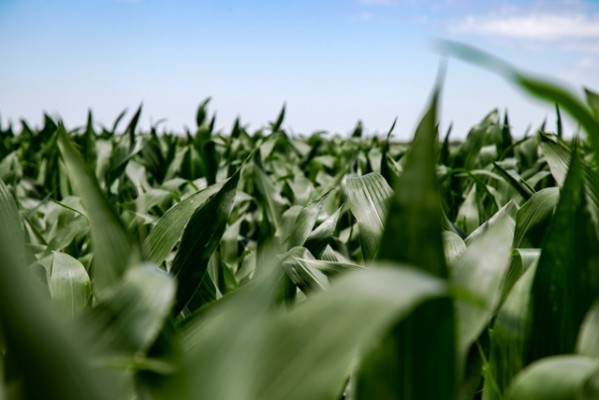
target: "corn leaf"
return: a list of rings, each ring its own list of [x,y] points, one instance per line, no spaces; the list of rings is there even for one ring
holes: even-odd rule
[[[73,319],[81,314],[89,304],[92,292],[90,279],[84,266],[77,260],[67,254],[59,252],[53,252],[52,257],[51,268],[48,274],[48,282],[51,298],[63,315]]]
[[[83,160],[80,153],[76,150],[63,127],[59,125],[59,133],[58,144],[69,175],[74,188],[81,198],[90,220],[92,243],[94,247],[94,259],[91,274],[96,296],[100,296],[113,284],[118,282],[130,264],[139,258],[139,250],[125,230],[121,222],[112,209],[99,186],[95,177]]]
[[[152,344],[162,328],[171,308],[174,304],[175,290],[176,286],[172,278],[165,272],[149,264],[130,269],[119,284],[115,285],[109,295],[96,305],[90,314],[86,316],[84,320],[89,328],[91,337],[90,341],[91,349],[99,354],[101,358],[144,354]]]
[[[156,265],[160,265],[172,251],[194,212],[200,207],[222,188],[222,183],[217,183],[193,194],[175,205],[165,212],[152,229],[143,244],[144,253],[146,258]]]
[[[213,283],[207,282],[210,278],[207,274],[207,269],[210,258],[218,245],[225,230],[228,218],[233,206],[235,194],[240,174],[239,169],[222,187],[222,188],[207,201],[195,210],[185,229],[170,272],[177,278],[177,291],[175,305],[173,311],[177,315],[191,299],[203,283],[206,290],[207,299],[214,299],[216,295]]]
[[[531,331],[529,340],[527,358],[528,362],[544,357],[557,354],[570,353],[574,351],[579,328],[599,289],[599,265],[597,261],[599,254],[599,246],[595,232],[589,221],[589,216],[585,206],[582,164],[575,149],[561,193],[560,198],[543,247],[536,271],[531,294]]]
[[[360,368],[356,391],[356,399],[389,398],[416,399],[454,399],[456,389],[455,332],[453,305],[450,299],[445,298],[427,303],[419,308],[407,319],[392,327],[390,331],[364,359]],[[436,152],[438,145],[437,122],[437,105],[439,94],[439,85],[435,90],[429,107],[417,128],[413,142],[395,191],[391,199],[378,255],[378,259],[410,264],[441,279],[448,277],[443,245],[441,197],[436,172]]]
[[[347,202],[351,211],[358,223],[361,244],[363,255],[366,260],[371,260],[376,256],[386,217],[386,213],[387,203],[392,194],[391,188],[382,176],[376,172],[372,172],[361,177],[351,176],[347,178],[345,185],[345,193],[347,197]]]
[[[218,399],[258,399],[324,400],[338,397],[357,358],[390,323],[408,315],[412,309],[426,300],[443,295],[445,291],[444,284],[439,280],[413,269],[395,266],[365,270],[347,274],[325,291],[312,297],[289,313],[268,311],[264,304],[264,288],[257,285],[242,290],[200,321],[190,326],[185,335],[188,346],[186,361],[177,380],[173,382],[181,399],[203,398]],[[235,384],[223,385],[219,382],[235,378]],[[273,343],[285,343],[285,346],[273,346]],[[239,332],[254,332],[245,336]]]
[[[599,370],[599,361],[590,357],[568,355],[570,356],[558,356],[546,358],[532,364],[520,374],[516,378],[507,395],[505,400],[560,400],[591,399],[599,393],[591,388],[586,388],[588,382]]]
[[[22,224],[15,201],[4,182],[0,179],[0,217],[3,222],[0,226],[0,257],[3,261],[0,265],[0,324],[7,355],[17,372],[25,398],[87,399],[105,399],[109,395],[108,391],[103,389],[83,358],[83,348],[79,347],[74,335],[70,335],[68,330],[54,319],[52,312],[44,302],[39,290],[26,274],[25,254]]]

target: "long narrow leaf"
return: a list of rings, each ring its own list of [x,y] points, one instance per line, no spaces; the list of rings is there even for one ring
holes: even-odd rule
[[[26,275],[25,254],[22,223],[15,202],[6,185],[0,179],[0,217],[2,221],[0,225],[0,289],[0,324],[7,352],[18,371],[26,398],[86,399],[105,399],[109,395],[98,383],[87,364],[82,357],[82,349],[77,347],[77,341],[52,317],[52,313],[39,296],[39,288],[33,285]]]
[[[316,295],[289,313],[270,313],[256,305],[264,295],[259,286],[249,287],[231,298],[203,319],[190,326],[186,333],[186,341],[191,345],[186,352],[186,361],[177,381],[173,382],[181,399],[207,398],[211,399],[264,400],[322,400],[338,398],[358,356],[382,333],[391,322],[399,320],[421,303],[444,294],[445,288],[442,281],[412,269],[393,267],[370,269],[348,274],[342,278],[328,290]],[[235,384],[223,385],[221,381],[235,379]]]
[[[575,150],[560,196],[556,212],[549,229],[538,264],[531,294],[531,329],[527,360],[531,361],[554,354],[570,353],[574,350],[580,324],[599,291],[599,265],[597,261],[599,254],[599,246],[595,232],[589,221],[589,216],[586,210],[583,183],[583,174],[581,162]]]
[[[194,212],[185,229],[170,272],[176,277],[178,283],[174,313],[178,314],[192,298],[206,276],[209,259],[218,245],[225,230],[228,218],[233,206],[235,194],[240,175],[239,169],[222,187],[217,193],[213,195],[210,199]]]
[[[361,366],[357,383],[357,399],[390,398],[415,399],[453,399],[455,395],[456,366],[455,331],[453,304],[450,299],[444,298],[426,304],[417,309],[409,318],[393,327],[388,335],[367,355]],[[446,278],[448,274],[443,246],[441,198],[436,173],[436,153],[438,145],[437,120],[437,105],[439,94],[439,86],[437,86],[428,109],[417,128],[413,142],[388,210],[385,227],[378,254],[378,259],[410,264],[437,277]]]
[[[81,197],[90,221],[92,243],[94,247],[94,259],[91,274],[97,296],[99,296],[114,283],[119,281],[120,277],[124,274],[130,264],[139,258],[139,250],[125,230],[121,222],[108,203],[96,180],[95,176],[84,162],[80,153],[75,149],[62,124],[59,128],[59,137],[58,142],[63,159],[75,190]]]
[[[143,244],[144,253],[147,259],[157,265],[160,265],[172,251],[181,236],[184,229],[194,212],[205,203],[208,199],[222,188],[222,183],[217,183],[186,198],[172,207],[159,219],[157,223],[152,229]]]

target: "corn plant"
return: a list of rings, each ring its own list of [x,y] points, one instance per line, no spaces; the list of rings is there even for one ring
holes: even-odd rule
[[[599,241],[599,95],[587,89],[584,97],[527,74],[480,51],[453,43],[442,44],[449,54],[490,68],[528,92],[556,106],[555,130],[543,123],[536,131],[518,139],[511,131],[508,114],[493,110],[468,132],[463,142],[452,142],[449,131],[439,140],[438,113],[442,96],[442,71],[410,144],[393,141],[394,122],[387,135],[366,137],[359,122],[349,138],[319,133],[297,137],[283,130],[285,107],[268,126],[251,133],[238,119],[229,132],[217,131],[207,98],[198,108],[195,130],[179,135],[153,127],[145,133],[138,128],[141,106],[122,130],[123,112],[111,127],[98,127],[91,112],[84,127],[69,129],[62,122],[45,115],[42,127],[0,125],[0,399],[315,399],[330,400],[349,399],[589,399],[599,397]],[[564,140],[561,112],[578,121],[586,137]]]

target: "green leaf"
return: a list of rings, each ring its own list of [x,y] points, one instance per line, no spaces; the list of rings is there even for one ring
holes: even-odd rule
[[[286,106],[284,103],[279,113],[275,122],[271,123],[271,131],[274,133],[280,131],[283,122],[285,117]]]
[[[480,224],[480,217],[477,202],[476,203],[477,195],[477,185],[473,184],[467,192],[466,198],[459,209],[456,218],[456,224],[463,229],[466,233],[473,232]]]
[[[443,250],[441,197],[436,172],[436,151],[438,146],[437,121],[437,105],[439,93],[437,88],[434,93],[430,106],[417,128],[413,143],[404,166],[404,170],[398,181],[395,193],[391,198],[385,222],[385,228],[378,255],[378,259],[409,263],[440,277],[447,277],[447,271]]]
[[[458,258],[462,255],[467,248],[465,243],[463,239],[457,234],[451,231],[444,231],[443,234],[444,242],[445,256],[449,264],[451,264]]]
[[[596,93],[587,88],[584,89],[585,92],[587,103],[593,112],[595,116],[596,119],[599,120],[599,94]]]
[[[310,293],[310,291],[328,288],[329,284],[326,275],[317,268],[304,260],[315,260],[308,250],[302,247],[295,247],[288,252],[286,257],[282,261],[281,266],[293,283],[295,285],[306,294]]]
[[[69,319],[73,319],[81,314],[88,304],[91,297],[91,282],[86,270],[82,264],[76,259],[67,254],[59,252],[53,252],[52,257],[51,268],[48,275],[48,282],[51,298],[63,315],[68,316]]]
[[[528,200],[535,192],[525,180],[516,173],[505,170],[498,162],[493,162],[493,166],[497,169],[500,174],[520,195],[524,200]]]
[[[332,261],[318,260],[311,258],[306,258],[294,257],[294,261],[302,265],[302,267],[307,269],[311,271],[315,269],[321,272],[328,277],[331,278],[337,277],[340,274],[350,271],[358,269],[362,269],[367,268],[360,265],[347,262],[339,261]]]
[[[524,366],[525,345],[529,330],[529,312],[530,293],[537,263],[533,263],[522,275],[515,284],[498,312],[492,327],[489,331],[490,342],[489,368],[486,372],[483,393],[483,400],[489,400],[502,399],[502,395],[514,377]]]
[[[543,137],[542,148],[547,162],[554,178],[560,187],[563,185],[571,158],[571,149],[563,142],[556,142],[547,137]],[[584,174],[586,195],[592,215],[597,223],[599,220],[599,177],[598,172],[590,168],[583,160],[582,165]]]
[[[548,224],[554,211],[559,199],[559,189],[554,187],[542,189],[531,196],[531,197],[518,211],[516,217],[516,225],[514,239],[514,247],[533,247],[540,246],[543,241]]]
[[[442,41],[441,45],[446,51],[455,56],[484,67],[498,74],[511,81],[530,94],[551,104],[559,104],[560,108],[570,115],[574,120],[578,122],[588,135],[589,140],[594,150],[595,159],[599,161],[599,119],[596,114],[595,101],[590,101],[591,109],[575,94],[568,89],[555,83],[523,73],[508,63],[487,53],[469,46],[447,41]]]
[[[599,245],[585,205],[582,164],[575,148],[567,176],[560,194],[560,199],[546,238],[537,267],[531,294],[531,330],[529,340],[527,359],[530,362],[540,358],[552,355],[573,352],[580,325],[599,291],[599,265],[597,261],[599,254]]]
[[[599,361],[593,358],[581,356],[573,356],[569,355],[546,358],[532,364],[517,376],[507,395],[505,400],[567,400],[588,399],[595,398],[583,396],[585,386],[591,377],[599,371]]]
[[[274,312],[269,310],[263,299],[268,289],[258,284],[246,287],[222,303],[218,304],[200,320],[195,321],[184,332],[186,346],[184,366],[171,386],[179,389],[176,397],[183,399],[207,398],[211,399],[314,400],[338,398],[359,355],[394,321],[406,316],[415,307],[429,299],[444,295],[445,287],[442,281],[412,269],[395,266],[369,269],[347,274],[325,291],[318,293],[288,313],[281,310]],[[234,378],[235,384],[221,384]]]
[[[501,296],[501,286],[505,278],[510,263],[511,245],[513,238],[515,221],[512,216],[515,212],[515,205],[510,202],[491,219],[485,231],[479,236],[470,242],[465,252],[456,260],[452,264],[451,272],[452,282],[482,300],[482,304],[474,304],[459,300],[456,305],[457,312],[459,347],[461,357],[464,361],[471,347],[479,337],[494,315]]]
[[[205,126],[207,122],[208,118],[207,106],[211,99],[210,96],[202,101],[198,107],[196,114],[196,124],[198,128],[205,127]]]
[[[140,104],[140,105],[135,113],[131,119],[128,125],[125,130],[125,134],[128,134],[129,140],[129,152],[131,152],[135,146],[135,131],[139,121],[141,115],[142,109],[142,104]]]
[[[387,204],[393,192],[383,176],[375,172],[373,172],[360,177],[352,176],[347,178],[345,185],[345,193],[347,197],[347,202],[351,211],[358,223],[361,245],[365,260],[372,260],[376,254],[383,229],[386,213]]]
[[[310,235],[312,231],[326,199],[328,195],[328,192],[319,199],[303,207],[295,219],[291,231],[287,236],[288,238],[287,245],[289,249],[296,246],[303,246],[305,242]]]
[[[559,106],[556,102],[555,106],[556,112],[556,131],[557,137],[561,139],[563,136],[563,126],[561,114],[559,107]]]
[[[26,266],[22,224],[15,201],[4,182],[0,180],[0,257],[0,320],[5,354],[3,362],[7,361],[6,356],[11,359],[22,383],[23,398],[88,399],[103,399],[111,397],[99,383],[82,356],[84,349],[79,347],[76,337],[71,334],[53,318],[52,311],[39,295],[42,290],[31,282],[25,272]]]
[[[90,344],[100,357],[109,357],[141,354],[145,353],[155,340],[165,321],[174,302],[175,290],[175,282],[168,274],[152,265],[148,264],[130,269],[119,283],[113,287],[109,295],[96,305],[92,311],[84,320],[90,329],[91,339]]]
[[[275,232],[280,231],[283,225],[282,220],[282,210],[284,202],[280,195],[280,191],[270,177],[265,173],[259,151],[257,151],[254,156],[254,166],[253,170],[254,174],[254,184],[263,201],[269,219],[273,229],[273,236]]]
[[[338,223],[341,212],[341,208],[339,208],[309,234],[305,241],[304,246],[311,251],[312,254],[316,257],[320,257],[333,236]]]
[[[581,326],[577,344],[577,353],[597,358],[599,358],[599,303],[596,302],[587,314],[583,323]]]
[[[139,259],[139,250],[125,230],[122,224],[108,203],[102,192],[94,175],[83,160],[80,153],[74,147],[63,126],[59,124],[59,135],[58,144],[70,178],[75,190],[81,198],[90,220],[92,245],[94,250],[94,259],[91,271],[96,296],[101,296],[113,284],[119,281],[131,263]]]
[[[198,208],[202,206],[216,193],[222,188],[223,183],[217,183],[193,194],[178,203],[165,212],[152,229],[143,244],[144,253],[146,258],[156,265],[160,265],[172,251],[193,214]]]
[[[545,159],[553,177],[559,186],[562,187],[566,176],[570,159],[570,150],[561,142],[552,141],[549,137],[543,137],[544,140],[542,141],[541,146]]]
[[[357,383],[356,399],[391,398],[414,399],[454,399],[456,389],[455,332],[453,305],[450,299],[442,298],[419,307],[408,319],[392,327],[389,333],[368,355],[362,362]],[[437,120],[437,106],[440,85],[436,86],[428,109],[417,128],[413,142],[395,191],[390,201],[383,235],[378,254],[379,259],[409,264],[436,277],[446,278],[448,274],[443,247],[441,198],[436,171],[436,153],[438,145]]]
[[[209,260],[219,243],[223,234],[234,203],[234,198],[240,174],[240,169],[222,186],[222,188],[207,201],[195,210],[185,229],[170,272],[176,277],[178,285],[174,313],[178,314],[185,306],[193,296],[205,279],[209,278],[207,270]]]

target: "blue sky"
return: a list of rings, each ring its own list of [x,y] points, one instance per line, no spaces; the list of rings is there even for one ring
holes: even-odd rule
[[[480,47],[520,67],[560,79],[577,89],[585,85],[599,91],[599,1],[563,0],[548,1],[396,0],[84,0],[0,0],[0,119],[4,123],[22,118],[39,125],[44,111],[62,117],[70,128],[83,123],[90,107],[98,121],[109,126],[121,110],[144,104],[143,123],[145,127],[165,117],[165,127],[178,132],[193,124],[196,107],[203,98],[212,97],[211,110],[217,111],[217,126],[228,129],[237,115],[253,130],[274,119],[283,103],[288,104],[285,126],[298,134],[324,130],[345,134],[361,119],[369,133],[385,132],[397,115],[399,139],[408,139],[423,110],[433,84],[440,58],[433,45],[436,38],[456,40]],[[530,123],[534,129],[547,117],[550,127],[554,122],[553,108],[538,103],[491,73],[451,58],[442,99],[441,129],[454,122],[453,137],[463,137],[471,126],[493,108],[508,109],[515,134],[522,134]]]

